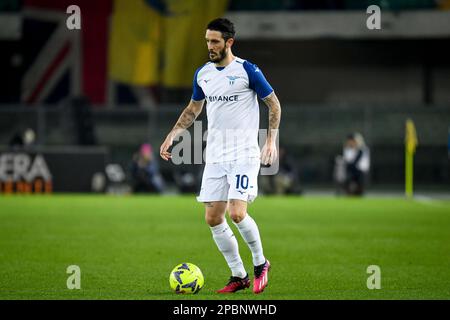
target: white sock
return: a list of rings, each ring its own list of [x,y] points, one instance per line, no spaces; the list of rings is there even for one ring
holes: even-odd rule
[[[250,249],[252,253],[254,267],[263,264],[266,260],[264,256],[263,251],[260,235],[256,222],[247,214],[244,219],[240,223],[235,223],[240,233]]]
[[[232,272],[232,276],[243,278],[248,274],[245,269],[241,258],[239,254],[238,244],[237,240],[234,235],[226,220],[224,222],[216,226],[210,228],[212,232],[214,241],[219,249],[222,253],[228,265]]]

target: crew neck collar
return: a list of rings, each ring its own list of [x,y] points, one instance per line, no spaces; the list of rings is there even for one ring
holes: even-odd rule
[[[214,67],[217,69],[215,70],[221,71],[223,70],[234,63],[237,59],[236,55],[233,60],[228,64],[225,66],[221,66],[219,67],[214,65]]]

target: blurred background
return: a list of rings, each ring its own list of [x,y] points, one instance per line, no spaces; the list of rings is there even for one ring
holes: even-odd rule
[[[208,60],[204,34],[206,24],[215,17],[226,16],[235,23],[237,34],[233,52],[238,56],[257,64],[275,89],[283,108],[280,136],[280,172],[277,176],[261,177],[261,191],[265,194],[299,194],[314,192],[360,195],[370,192],[405,192],[405,142],[407,130],[414,146],[417,138],[414,161],[414,186],[417,191],[448,193],[450,189],[450,0],[444,0],[209,0],[0,0],[0,189],[0,193],[61,192],[136,193],[197,193],[203,165],[176,166],[159,159],[159,146],[190,99],[193,75],[196,69]],[[381,8],[381,30],[369,30],[365,23],[370,16],[365,9],[374,3]],[[74,14],[66,8],[76,4],[81,10],[81,29],[68,29]],[[261,128],[267,128],[267,108],[261,102]],[[414,126],[405,129],[408,118]],[[205,112],[199,118],[206,125]]]

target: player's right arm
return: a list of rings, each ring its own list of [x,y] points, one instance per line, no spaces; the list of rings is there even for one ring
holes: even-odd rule
[[[172,146],[174,138],[192,125],[192,124],[201,112],[203,108],[204,103],[204,99],[197,101],[191,99],[188,105],[183,111],[178,119],[176,123],[165,139],[160,148],[160,155],[164,160],[168,161],[171,157],[171,153],[167,150]]]

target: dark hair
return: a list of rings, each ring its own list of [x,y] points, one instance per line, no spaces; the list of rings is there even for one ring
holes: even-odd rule
[[[235,33],[234,24],[229,20],[225,18],[217,18],[208,23],[207,28],[207,29],[221,32],[224,39],[226,41],[231,38],[235,38]]]

